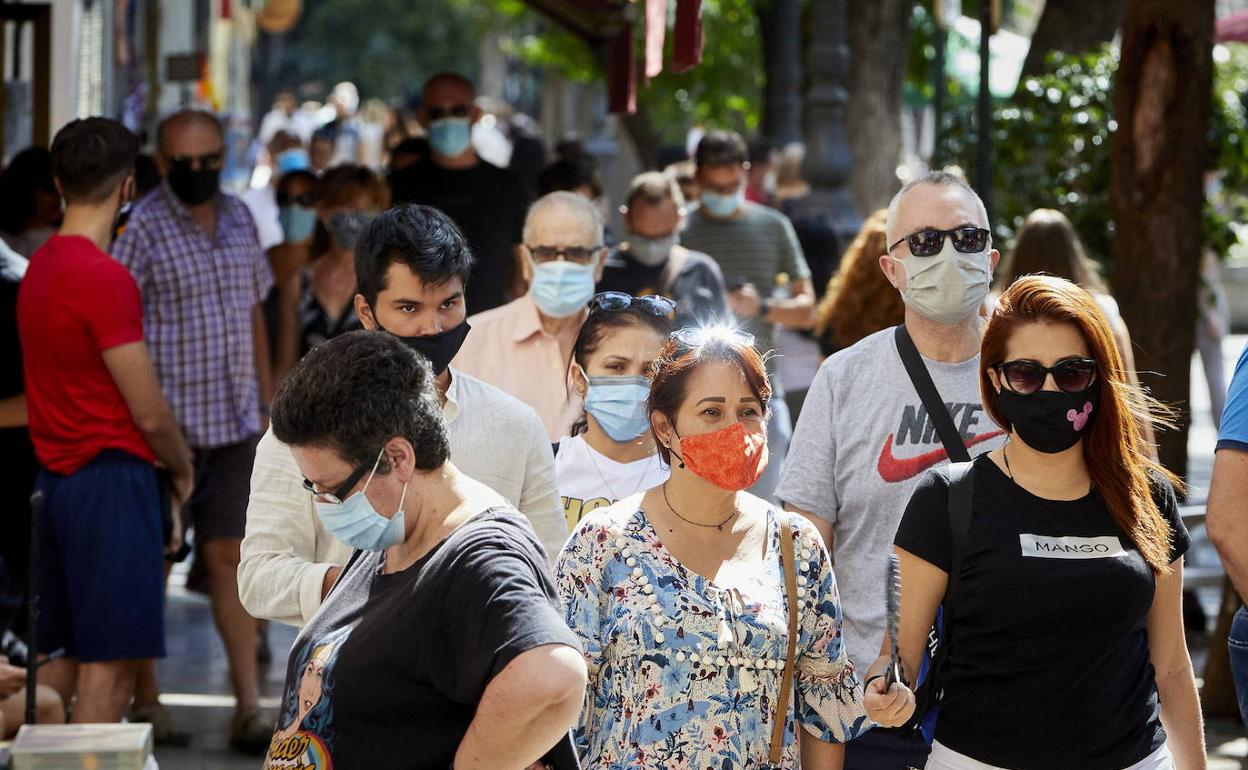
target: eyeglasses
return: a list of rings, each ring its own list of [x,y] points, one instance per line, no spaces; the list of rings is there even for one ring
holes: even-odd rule
[[[712,342],[722,342],[747,347],[753,346],[755,342],[755,336],[749,332],[722,326],[712,326],[710,327],[686,327],[671,333],[670,338],[684,346],[691,348],[698,348]]]
[[[590,302],[593,307],[610,312],[623,312],[635,304],[656,317],[669,317],[675,310],[676,304],[672,299],[657,295],[650,295],[635,297],[623,292],[611,291],[597,293]]]
[[[176,155],[169,158],[171,166],[189,169],[221,169],[224,156],[222,150],[197,156],[189,155]]]
[[[596,255],[603,246],[599,245],[588,247],[567,247],[563,248],[548,246],[525,245],[536,263],[549,263],[559,259],[578,264],[588,264]]]
[[[1060,361],[1052,367],[1046,367],[1033,360],[1023,359],[1005,362],[995,367],[1011,390],[1021,395],[1030,395],[1042,389],[1046,381],[1048,375],[1052,374],[1055,386],[1066,393],[1078,393],[1088,388],[1095,378],[1097,367],[1095,360],[1085,358],[1071,358]]]
[[[309,208],[315,205],[316,199],[314,194],[309,192],[298,195],[293,195],[279,192],[276,197],[276,201],[279,207],[291,205],[298,205]]]
[[[448,109],[443,107],[437,106],[428,108],[428,116],[430,121],[436,121],[448,117],[463,118],[469,116],[471,110],[470,106],[459,104]]]
[[[983,251],[987,246],[990,234],[987,229],[971,226],[967,226],[948,230],[930,229],[922,230],[900,239],[888,248],[889,253],[904,241],[908,243],[911,254],[918,257],[928,257],[936,255],[942,251],[946,235],[951,238],[954,248],[960,253],[975,253]]]
[[[375,472],[384,453],[384,447],[371,465],[366,461],[356,467],[343,483],[331,493],[318,491],[314,482],[304,477],[302,481],[303,488],[311,493],[314,499],[318,502],[335,505],[341,505],[351,492],[354,487],[370,468]],[[366,482],[364,487],[366,491],[369,482]],[[370,474],[369,481],[371,482],[372,475]]]

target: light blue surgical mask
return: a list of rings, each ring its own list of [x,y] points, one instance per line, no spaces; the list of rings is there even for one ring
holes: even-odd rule
[[[649,430],[650,424],[647,409],[647,401],[650,390],[650,381],[643,375],[587,376],[588,387],[585,399],[585,409],[612,440],[619,443],[631,441]]]
[[[533,300],[545,315],[552,318],[563,318],[568,317],[584,309],[594,295],[596,259],[585,265],[560,260],[546,263],[535,263],[532,290]]]
[[[276,170],[279,176],[296,171],[308,170],[310,166],[310,159],[307,150],[299,147],[280,152],[275,159]]]
[[[304,241],[312,236],[317,219],[316,209],[296,204],[280,207],[278,218],[286,243],[296,243]]]
[[[467,118],[448,117],[431,122],[429,129],[429,143],[433,151],[439,155],[446,157],[455,157],[460,155],[468,148],[471,137],[471,121]]]
[[[405,520],[403,508],[407,486],[405,482],[397,512],[388,518],[378,513],[368,499],[365,493],[375,474],[382,455],[380,454],[363,488],[340,503],[328,503],[314,500],[317,513],[328,530],[341,541],[355,548],[365,550],[381,550],[403,542],[405,535]]]
[[[733,215],[745,203],[745,184],[739,186],[736,192],[730,195],[723,195],[704,190],[700,195],[701,205],[705,207],[708,213],[717,218],[727,218]]]

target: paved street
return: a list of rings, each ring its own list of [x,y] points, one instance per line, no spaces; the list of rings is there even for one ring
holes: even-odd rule
[[[159,678],[165,692],[164,697],[182,728],[195,732],[193,744],[187,749],[159,749],[157,754],[162,770],[225,770],[258,768],[259,760],[230,753],[227,747],[229,723],[233,706],[229,690],[224,650],[213,628],[208,600],[176,585],[170,591],[168,622],[168,658],[159,664]],[[1215,435],[1209,408],[1209,400],[1198,362],[1193,363],[1193,408],[1196,415],[1190,441],[1194,501],[1204,498],[1207,493]],[[1240,726],[1226,721],[1209,725],[1210,770],[1248,770],[1248,738]],[[286,654],[294,638],[294,629],[274,624],[269,631],[275,662],[265,670],[264,694],[269,710],[275,709],[284,676]],[[1238,335],[1225,341],[1225,360],[1228,376],[1247,338]],[[1207,542],[1200,544],[1190,558],[1193,563],[1208,563],[1216,558]],[[1199,640],[1193,650],[1197,660],[1197,672],[1202,671],[1206,640]],[[1211,613],[1216,605],[1216,593],[1202,592],[1202,603]],[[180,583],[181,575],[175,575],[175,583]]]

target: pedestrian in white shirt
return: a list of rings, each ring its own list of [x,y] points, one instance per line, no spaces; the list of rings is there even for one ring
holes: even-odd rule
[[[558,503],[551,448],[542,424],[532,409],[498,389],[448,367],[468,332],[464,295],[472,257],[468,246],[455,224],[436,209],[411,204],[389,210],[371,222],[356,244],[356,272],[360,290],[355,299],[356,310],[365,328],[390,333],[429,359],[433,366],[454,461],[464,473],[490,487],[527,516],[551,559],[558,553],[568,533]],[[352,553],[352,548],[334,537],[317,515],[291,452],[269,432],[258,444],[238,577],[242,603],[253,616],[301,626],[313,616]]]

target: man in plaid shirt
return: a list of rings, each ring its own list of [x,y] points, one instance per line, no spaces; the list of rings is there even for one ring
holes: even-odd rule
[[[232,728],[231,744],[236,750],[260,753],[267,747],[272,725],[259,711],[256,653],[257,623],[240,604],[236,579],[254,453],[271,394],[269,352],[261,304],[274,283],[271,271],[259,243],[256,226],[243,203],[217,189],[224,158],[224,133],[218,119],[209,113],[186,110],[166,118],[158,129],[156,162],[165,178],[161,185],[135,205],[125,231],[114,245],[114,257],[128,268],[142,292],[144,328],[160,382],[194,453],[196,490],[184,509],[208,574],[215,622],[226,647],[238,708]]]

